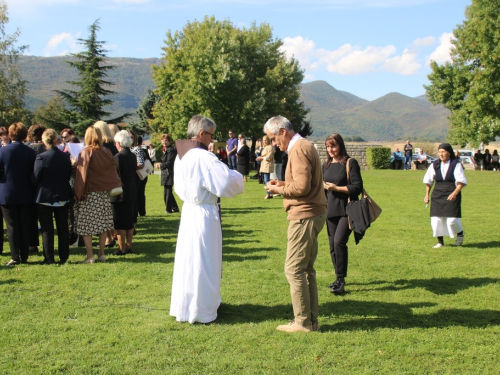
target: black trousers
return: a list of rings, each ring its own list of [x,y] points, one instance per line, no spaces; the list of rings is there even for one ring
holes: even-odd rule
[[[38,205],[37,204],[33,204],[31,208],[30,221],[30,228],[29,232],[30,234],[30,238],[29,247],[31,248],[38,247],[39,245],[38,219],[37,207]]]
[[[331,217],[326,220],[330,250],[330,254],[337,278],[338,276],[343,278],[347,276],[348,260],[348,251],[347,242],[352,231],[349,227],[348,217]]]
[[[68,216],[68,204],[61,207],[55,207],[38,204],[38,215],[42,231],[43,254],[46,262],[54,262],[54,217],[56,225],[58,240],[58,247],[59,257],[61,262],[66,262],[69,257],[69,239]]]
[[[146,200],[145,193],[146,185],[148,180],[148,176],[142,180],[139,180],[138,186],[137,197],[137,203],[138,215],[141,216],[145,216],[146,214]]]
[[[179,211],[179,208],[175,199],[173,192],[173,185],[165,185],[164,188],[164,200],[166,207],[166,211],[168,212]]]
[[[6,225],[11,252],[11,258],[16,261],[21,261],[26,262],[29,254],[30,236],[30,227],[33,204],[23,204],[21,205],[2,205],[1,208]]]

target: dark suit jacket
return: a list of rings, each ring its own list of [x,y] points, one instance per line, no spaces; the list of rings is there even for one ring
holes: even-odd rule
[[[116,162],[118,166],[120,177],[122,182],[123,194],[120,196],[112,197],[110,202],[119,202],[132,201],[137,199],[137,193],[136,172],[137,162],[136,155],[131,152],[129,148],[124,148],[113,157]]]
[[[161,185],[164,186],[166,185],[171,187],[174,183],[174,165],[177,154],[177,150],[174,146],[169,146],[163,155],[161,159],[161,163],[160,167],[161,171]]]
[[[34,187],[31,181],[36,154],[34,150],[19,142],[14,142],[0,148],[0,205],[10,205],[29,204],[34,203]]]
[[[52,203],[60,201],[69,201],[73,194],[69,182],[72,172],[72,168],[69,154],[61,151],[56,147],[44,152],[38,155],[35,160],[33,175],[32,181],[36,188],[35,199],[36,203]]]

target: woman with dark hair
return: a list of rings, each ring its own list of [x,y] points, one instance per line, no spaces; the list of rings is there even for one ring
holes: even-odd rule
[[[69,256],[69,242],[68,211],[69,203],[73,194],[69,183],[72,171],[71,163],[69,154],[61,151],[57,146],[57,134],[55,130],[51,129],[47,129],[42,135],[42,140],[47,150],[37,156],[34,164],[33,181],[36,187],[35,197],[42,233],[43,251],[45,264],[52,264],[55,262],[54,257],[54,218],[55,220],[57,229],[59,258],[61,263],[65,263]]]
[[[352,231],[349,227],[349,223],[346,212],[347,204],[349,200],[356,201],[363,188],[363,183],[358,162],[354,159],[348,156],[343,139],[339,134],[334,133],[326,138],[325,143],[327,151],[327,160],[323,166],[323,174],[324,186],[327,199],[327,227],[331,257],[336,276],[336,280],[330,285],[331,293],[340,294],[345,291],[345,277],[347,276],[348,260],[348,249],[347,242]],[[349,175],[346,173],[349,168]]]
[[[102,146],[102,136],[99,129],[89,126],[85,134],[85,148],[81,151],[76,166],[74,198],[77,202],[77,210],[76,225],[77,233],[83,237],[88,257],[80,263],[95,263],[92,248],[92,235],[98,235],[99,243],[98,261],[106,261],[104,248],[106,237],[106,232],[113,229],[113,216],[108,191],[122,184],[117,172],[117,165],[109,149]]]
[[[34,187],[31,182],[36,153],[34,150],[23,144],[23,142],[26,138],[28,130],[21,122],[17,122],[9,126],[9,138],[13,142],[0,148],[0,203],[7,230],[11,254],[11,259],[5,266],[14,266],[20,263],[27,263],[29,252],[29,244],[30,240],[29,231],[34,202]]]
[[[6,146],[6,145],[11,143],[11,141],[9,137],[8,130],[4,127],[0,127],[0,147]]]
[[[137,184],[136,216],[135,222],[137,222],[137,216],[146,216],[146,205],[145,188],[149,177],[145,177],[142,181],[137,174],[136,178]],[[141,144],[139,144],[139,138],[132,130],[128,130],[129,135],[133,142],[132,146],[130,149],[132,153],[136,155],[137,164],[136,169],[137,170],[144,168],[146,158],[145,153],[141,146],[142,142],[142,137],[141,140]]]
[[[438,243],[432,248],[440,248],[444,246],[443,236],[448,236],[452,238],[456,237],[455,246],[463,245],[464,233],[461,221],[461,190],[467,183],[462,165],[459,160],[455,156],[452,147],[449,143],[441,143],[438,148],[438,160],[434,161],[427,171],[422,182],[426,185],[426,193],[424,199],[425,204],[431,203],[430,211],[431,221],[431,226],[433,230],[433,236],[438,238]],[[434,184],[434,188],[430,200],[429,199],[430,190]]]
[[[161,185],[164,186],[164,202],[166,206],[166,213],[172,213],[179,212],[179,208],[173,193],[174,175],[174,166],[177,153],[172,137],[168,134],[162,134],[161,140],[164,150],[160,165],[161,175]]]

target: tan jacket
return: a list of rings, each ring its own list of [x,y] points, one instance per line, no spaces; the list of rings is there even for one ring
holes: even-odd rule
[[[279,193],[283,195],[283,204],[288,215],[288,220],[297,220],[309,218],[324,214],[326,214],[326,205],[327,203],[324,191],[321,162],[317,151],[312,143],[305,139],[300,139],[293,146],[288,155],[288,160],[285,175],[285,185],[278,188]]]
[[[87,193],[98,191],[107,191],[123,185],[118,174],[118,167],[109,149],[102,147],[95,149],[87,147],[82,150],[79,156],[76,166],[75,183],[75,190],[74,194],[77,201],[81,201]]]
[[[260,168],[259,172],[264,173],[273,173],[274,171],[274,148],[270,145],[269,145],[264,148],[263,148],[261,152],[261,156],[265,158],[261,162]]]

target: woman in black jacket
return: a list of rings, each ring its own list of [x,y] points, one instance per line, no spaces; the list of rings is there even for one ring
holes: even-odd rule
[[[135,208],[137,197],[136,166],[136,156],[129,150],[132,144],[132,140],[127,131],[123,130],[117,133],[114,137],[116,147],[118,152],[114,157],[118,167],[122,185],[123,193],[115,197],[111,197],[111,203],[113,211],[113,215],[114,227],[117,232],[119,248],[113,255],[124,255],[132,252],[132,244],[134,228]]]
[[[345,284],[345,277],[347,276],[348,256],[348,249],[347,244],[351,231],[346,213],[346,208],[349,198],[356,201],[363,188],[363,182],[361,177],[359,163],[354,159],[350,158],[347,153],[343,139],[339,134],[335,133],[327,137],[325,142],[328,156],[327,162],[323,166],[323,175],[324,183],[327,199],[327,226],[331,257],[336,275],[336,281],[329,286],[333,294],[340,294],[344,292]],[[349,162],[350,176],[347,176],[347,164]]]
[[[247,146],[246,141],[243,135],[239,133],[238,139],[240,143],[241,147],[240,146],[237,152],[237,171],[243,175],[243,180],[247,183],[247,177],[249,173],[250,151],[249,147]]]
[[[42,135],[42,141],[45,146],[46,151],[38,155],[35,160],[33,176],[33,182],[36,187],[36,191],[35,195],[38,211],[38,217],[41,225],[44,261],[45,264],[52,264],[55,262],[54,255],[54,229],[53,220],[55,219],[57,229],[58,243],[58,248],[60,263],[64,263],[68,260],[69,254],[69,242],[68,213],[69,202],[73,194],[69,183],[72,171],[71,161],[68,153],[62,152],[57,146],[57,134],[55,130],[51,129],[46,129]]]
[[[174,166],[177,153],[173,140],[169,134],[163,134],[161,140],[164,153],[161,159],[160,169],[161,171],[161,185],[164,186],[164,200],[166,207],[166,213],[172,213],[179,212],[179,208],[173,194],[174,174]]]

